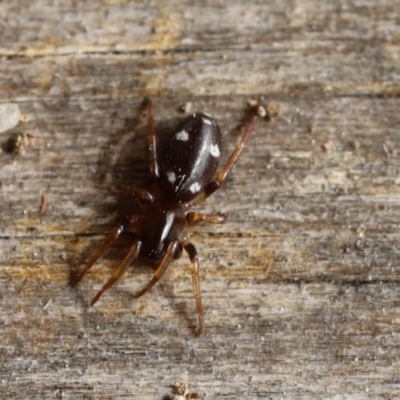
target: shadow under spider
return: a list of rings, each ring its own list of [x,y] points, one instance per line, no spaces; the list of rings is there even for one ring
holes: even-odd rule
[[[132,116],[124,119],[123,126],[110,135],[109,139],[103,147],[98,158],[96,172],[94,179],[99,188],[98,195],[106,197],[111,192],[116,195],[113,205],[105,204],[94,205],[92,209],[100,216],[110,216],[110,223],[100,227],[95,224],[89,225],[87,229],[76,238],[77,241],[84,237],[98,236],[102,234],[106,235],[115,225],[119,215],[129,215],[129,204],[119,204],[118,200],[124,187],[130,186],[146,188],[150,182],[149,159],[147,138],[148,130],[145,106],[145,102],[141,101]],[[74,256],[68,265],[72,265],[69,275],[69,283],[72,287],[74,281],[82,267],[99,244],[100,238],[95,244],[91,244],[88,249],[78,255],[78,260]],[[120,254],[124,254],[131,245],[129,234],[123,234],[103,257],[115,261],[109,268],[113,270],[113,265],[120,260]],[[156,122],[158,145],[162,145],[164,135],[182,118],[180,117]],[[135,262],[135,268],[146,266],[152,268],[157,266],[144,257],[140,256]],[[113,113],[112,118],[118,118],[117,114]]]

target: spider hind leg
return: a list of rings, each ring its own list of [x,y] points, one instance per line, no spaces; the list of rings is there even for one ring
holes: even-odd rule
[[[82,271],[76,276],[72,280],[71,284],[73,287],[77,285],[91,268],[97,262],[99,258],[101,258],[108,249],[111,246],[124,230],[123,226],[117,226],[111,231],[103,242],[86,264]]]
[[[92,307],[100,298],[103,293],[108,289],[122,276],[125,271],[127,267],[133,260],[137,258],[140,252],[141,246],[141,242],[135,242],[131,247],[128,253],[109,279],[95,296],[91,303]]]

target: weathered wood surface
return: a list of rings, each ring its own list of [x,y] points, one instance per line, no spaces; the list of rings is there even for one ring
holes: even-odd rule
[[[37,139],[24,155],[0,154],[1,205],[0,248],[0,397],[6,399],[162,399],[176,380],[187,379],[191,388],[206,391],[208,399],[397,399],[400,391],[400,234],[400,159],[400,1],[396,0],[244,2],[120,1],[89,2],[17,1],[0,2],[0,103],[18,103],[25,118],[13,131],[1,134],[2,144],[14,133],[31,132]],[[195,318],[187,258],[175,261],[160,284],[140,300],[132,301],[130,293],[151,275],[145,264],[131,270],[91,309],[88,304],[126,250],[126,242],[115,247],[74,290],[68,284],[71,272],[81,267],[114,223],[113,207],[123,184],[145,185],[147,175],[146,128],[138,108],[144,95],[153,96],[157,121],[180,117],[176,107],[187,101],[218,118],[224,133],[239,125],[247,99],[262,96],[283,106],[282,118],[271,123],[259,121],[244,154],[226,185],[198,209],[230,212],[226,225],[197,227],[189,233],[200,254],[206,330],[200,339],[192,337]],[[226,135],[224,155],[233,148],[238,134]],[[39,215],[42,193],[48,197],[46,214]]]

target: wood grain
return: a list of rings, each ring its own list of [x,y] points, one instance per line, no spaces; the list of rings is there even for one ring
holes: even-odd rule
[[[0,217],[0,398],[8,399],[163,399],[177,380],[187,380],[191,390],[205,391],[208,399],[397,399],[400,392],[400,302],[399,298],[400,150],[400,46],[399,1],[249,1],[116,1],[61,2],[16,0],[0,2],[0,102],[18,104],[24,117],[16,128],[1,135],[0,172],[2,211]],[[129,247],[124,239],[105,256],[75,290],[69,287],[70,273],[79,270],[114,224],[117,194],[125,184],[147,185],[146,122],[139,109],[144,95],[153,97],[157,122],[163,124],[181,117],[177,107],[190,100],[194,109],[212,113],[224,131],[224,158],[233,150],[248,99],[262,97],[283,107],[280,119],[258,121],[253,135],[230,179],[198,210],[228,212],[229,222],[220,226],[198,226],[189,232],[200,254],[206,332],[200,339],[194,338],[195,313],[187,258],[174,261],[161,283],[136,302],[129,295],[148,280],[153,269],[139,262],[93,308],[87,305]],[[14,135],[29,133],[37,138],[24,154],[8,154],[4,145]],[[40,213],[43,194],[48,202],[45,213]]]

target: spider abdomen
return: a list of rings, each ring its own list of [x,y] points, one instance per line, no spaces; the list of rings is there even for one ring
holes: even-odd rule
[[[219,163],[221,148],[221,133],[217,122],[211,117],[205,114],[197,113],[188,116],[180,121],[177,126],[173,129],[158,150],[157,155],[159,166],[160,175],[159,179],[161,189],[169,199],[178,203],[183,203],[188,202],[194,199],[214,177]]]

